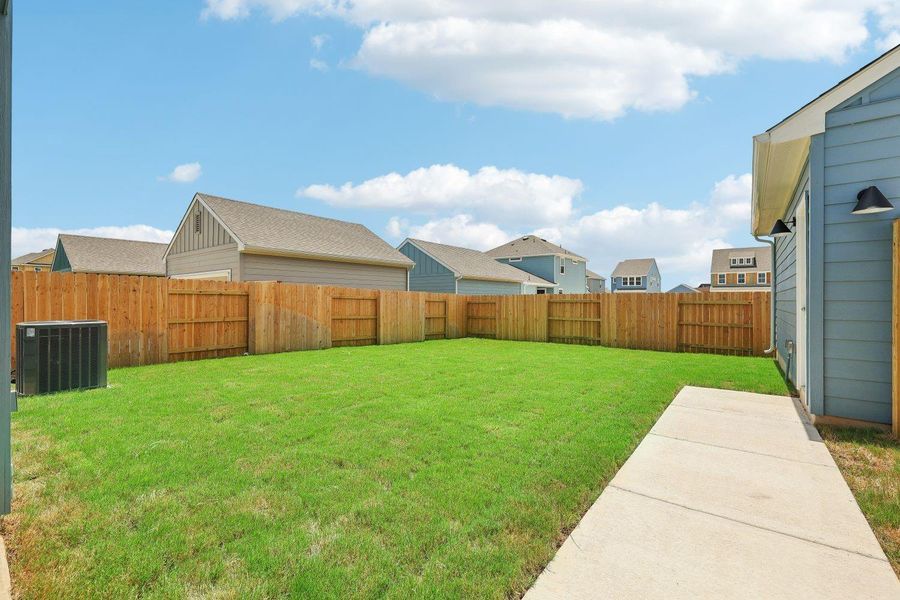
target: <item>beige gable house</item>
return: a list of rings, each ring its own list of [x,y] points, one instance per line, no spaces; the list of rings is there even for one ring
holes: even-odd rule
[[[11,271],[33,271],[38,272],[51,270],[55,254],[55,248],[50,248],[35,252],[30,253],[11,259]]]
[[[717,292],[740,291],[771,291],[772,251],[767,247],[747,247],[745,248],[730,248],[713,250],[711,265],[711,291]]]
[[[415,264],[368,229],[362,225],[198,193],[193,198],[165,254],[167,275],[174,278],[199,278],[232,281],[276,281],[375,289],[407,290],[409,269]]]
[[[167,245],[158,243],[64,234],[58,236],[52,271],[59,272],[160,276],[165,276],[165,266],[163,258]]]

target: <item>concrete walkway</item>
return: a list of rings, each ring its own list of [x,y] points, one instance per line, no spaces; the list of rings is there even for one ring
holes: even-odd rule
[[[822,440],[790,398],[689,387],[681,392],[590,509],[526,596],[526,600],[608,598],[731,598],[900,599],[900,584]]]

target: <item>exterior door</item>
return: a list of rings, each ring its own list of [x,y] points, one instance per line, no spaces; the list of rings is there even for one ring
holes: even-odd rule
[[[796,247],[796,333],[795,348],[796,370],[796,383],[801,400],[808,409],[809,405],[807,395],[807,330],[807,283],[808,261],[808,197],[809,193],[807,188],[801,196],[797,206],[796,213],[795,241]]]

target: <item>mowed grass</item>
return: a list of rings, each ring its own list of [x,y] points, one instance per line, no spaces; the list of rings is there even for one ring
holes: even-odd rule
[[[900,576],[900,442],[888,433],[872,429],[844,428],[821,426],[819,430],[855,497],[898,576]]]
[[[786,389],[771,359],[647,352],[566,345],[464,339],[181,363],[111,371],[109,389],[21,399],[13,424],[15,472],[14,514],[3,522],[16,592],[25,598],[172,597],[254,598],[271,597],[505,598],[522,594],[682,386],[694,385],[783,394]]]

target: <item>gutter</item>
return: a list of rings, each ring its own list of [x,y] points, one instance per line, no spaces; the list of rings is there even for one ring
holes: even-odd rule
[[[775,350],[775,328],[776,306],[776,289],[777,279],[775,239],[764,239],[757,235],[754,235],[754,239],[759,242],[771,245],[771,263],[772,267],[771,274],[770,325],[770,344],[768,348],[764,350],[764,354],[772,354]]]

